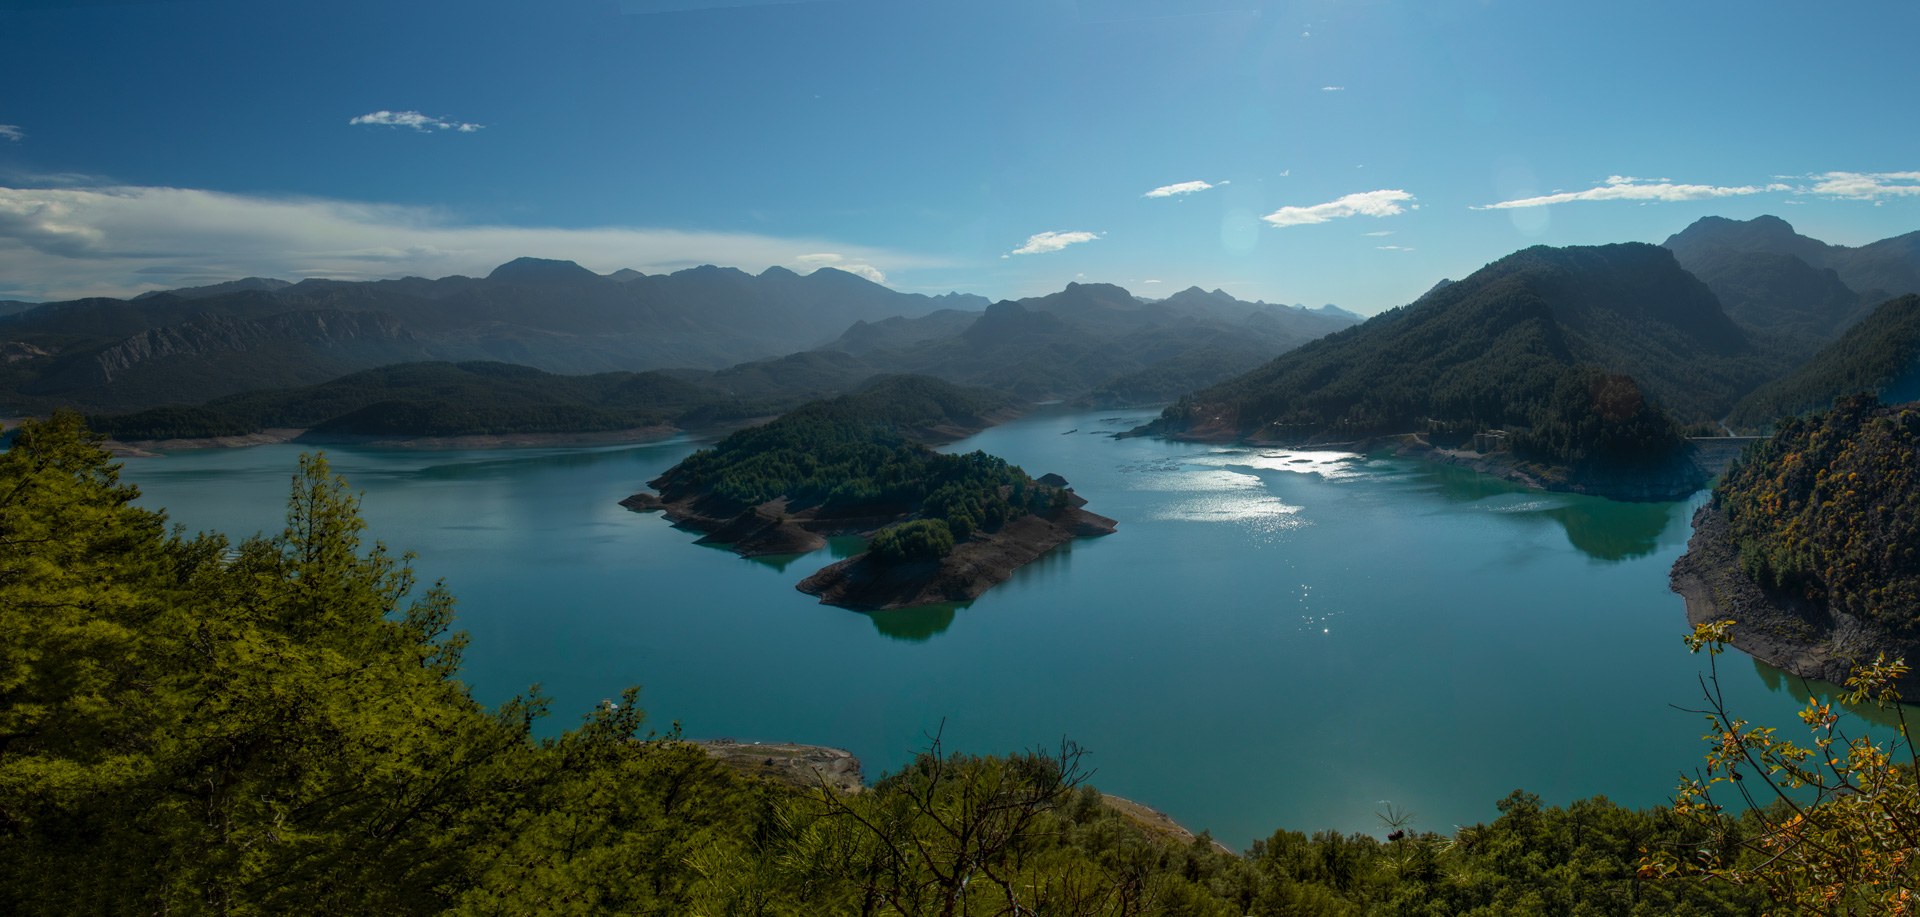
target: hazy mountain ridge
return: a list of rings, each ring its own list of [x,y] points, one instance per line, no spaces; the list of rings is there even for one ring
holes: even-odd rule
[[[0,340],[17,358],[0,377],[0,397],[9,397],[13,409],[44,410],[62,404],[97,410],[194,403],[235,391],[315,383],[355,370],[410,360],[503,360],[560,372],[594,372],[675,367],[719,368],[831,342],[855,321],[918,316],[978,297],[938,298],[896,291],[830,267],[803,276],[776,266],[758,275],[709,265],[665,275],[603,277],[565,260],[518,259],[479,279],[461,276],[373,281],[306,280],[296,283],[257,278],[124,300],[100,298],[51,303],[0,318]],[[292,332],[291,319],[274,324],[273,317],[296,313],[372,313],[387,316],[391,346],[370,349]],[[190,373],[128,373],[133,366],[177,361],[190,354],[196,365]],[[281,328],[271,366],[263,363],[257,351],[274,326]],[[91,361],[100,371],[75,369]],[[267,330],[242,330],[249,321]]]
[[[1834,245],[1799,234],[1787,221],[1767,214],[1745,221],[1710,216],[1702,218],[1663,242],[1687,269],[1709,283],[1722,298],[1730,314],[1760,327],[1801,325],[1830,339],[1879,304],[1897,295],[1920,292],[1920,231],[1854,247]],[[1813,270],[1811,274],[1783,259],[1793,259]],[[1851,300],[1840,293],[1835,283],[1856,295]]]

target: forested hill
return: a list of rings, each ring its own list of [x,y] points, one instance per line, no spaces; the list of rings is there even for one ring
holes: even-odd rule
[[[1727,516],[1730,537],[1749,576],[1763,588],[1866,619],[1905,636],[1920,635],[1920,420],[1919,404],[1884,406],[1870,394],[1843,397],[1827,412],[1782,420],[1772,438],[1758,442],[1715,488],[1714,502]]]
[[[600,432],[704,420],[720,420],[777,413],[795,405],[795,400],[736,399],[657,372],[559,375],[524,366],[494,362],[416,362],[360,371],[318,385],[244,393],[217,399],[200,406],[154,408],[126,414],[89,416],[88,423],[93,430],[123,441],[241,435],[269,428],[310,428],[320,433],[393,436],[438,436]]]
[[[1792,373],[1762,385],[1738,403],[1727,420],[1730,426],[1743,429],[1762,429],[1780,417],[1825,409],[1841,396],[1861,392],[1875,394],[1891,404],[1920,399],[1920,295],[1908,295],[1886,302]]]
[[[1593,247],[1530,247],[1493,263],[1461,281],[1437,288],[1419,301],[1298,348],[1246,374],[1186,396],[1143,432],[1183,437],[1306,440],[1431,430],[1456,432],[1489,427],[1528,427],[1543,457],[1566,461],[1654,454],[1678,443],[1675,422],[1702,422],[1723,416],[1739,397],[1786,368],[1759,347],[1722,310],[1715,296],[1661,247],[1630,243]]]
[[[713,369],[828,343],[855,321],[985,307],[982,297],[935,297],[902,293],[830,267],[803,276],[776,266],[758,275],[708,265],[661,276],[625,271],[603,277],[572,262],[525,258],[502,265],[484,279],[459,276],[362,282],[308,280],[291,284],[259,278],[126,299],[89,299],[47,304],[0,319],[0,343],[9,358],[0,369],[0,392],[12,410],[43,411],[62,406],[102,412],[198,402],[237,392],[314,384],[352,371],[405,361],[507,361],[567,374],[689,367]]]

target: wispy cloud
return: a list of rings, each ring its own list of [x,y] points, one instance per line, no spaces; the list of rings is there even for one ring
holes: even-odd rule
[[[1703,200],[1768,192],[1793,190],[1790,186],[1777,183],[1765,185],[1723,186],[1673,183],[1664,179],[1652,181],[1625,176],[1611,176],[1600,186],[1580,192],[1565,192],[1471,207],[1476,210],[1529,208],[1578,201],[1623,200],[1670,202]]]
[[[1286,206],[1260,219],[1278,227],[1324,223],[1336,219],[1361,215],[1381,217],[1404,213],[1401,202],[1416,200],[1414,196],[1402,190],[1377,190],[1346,195],[1332,202],[1307,206]]]
[[[1160,198],[1191,194],[1195,192],[1207,190],[1217,186],[1204,181],[1190,181],[1158,187],[1147,192],[1143,196],[1149,198]]]
[[[1323,86],[1321,91],[1326,92],[1330,92],[1345,91],[1346,87],[1342,86],[1333,86]]]
[[[1842,198],[1866,200],[1889,196],[1920,195],[1920,171],[1878,173],[1828,172],[1807,176],[1817,183],[1809,189],[1810,193]]]
[[[886,276],[881,270],[869,264],[835,253],[803,254],[794,259],[799,265],[814,268],[829,267],[861,276],[875,283],[886,283]]]
[[[1388,251],[1415,251],[1410,247],[1405,247],[1394,245],[1382,245],[1375,247],[1379,250]]]
[[[24,131],[17,125],[5,124],[0,124],[0,138],[16,142],[22,139],[25,135]]]
[[[125,296],[149,290],[257,276],[375,279],[408,276],[483,275],[496,266],[520,255],[573,260],[602,273],[626,267],[657,274],[710,263],[756,270],[779,264],[802,272],[828,265],[878,280],[888,271],[937,265],[936,259],[816,238],[792,238],[637,227],[561,228],[462,224],[433,209],[331,200],[262,198],[191,189],[119,187],[0,189],[0,298],[61,299],[92,295]]]
[[[1365,233],[1364,236],[1375,237],[1382,237],[1392,235],[1396,232],[1393,230],[1380,230],[1382,231],[1377,231]]]
[[[424,115],[417,111],[406,111],[398,112],[381,110],[350,119],[349,124],[356,125],[410,127],[417,131],[450,130],[466,133],[474,132],[484,128],[482,124],[455,121]]]
[[[1082,231],[1048,231],[1030,235],[1025,244],[1009,253],[1011,255],[1046,253],[1058,251],[1070,245],[1092,241],[1099,238],[1102,234]]]

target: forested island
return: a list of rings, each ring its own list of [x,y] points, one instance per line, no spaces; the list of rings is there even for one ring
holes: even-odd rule
[[[1920,412],[1915,404],[1887,406],[1868,393],[1840,398],[1828,411],[1780,420],[1772,438],[1755,442],[1715,487],[1712,502],[1696,511],[1689,551],[1672,568],[1672,588],[1685,597],[1688,619],[1695,624],[1732,620],[1729,643],[1791,673],[1841,684],[1881,654],[1920,661]],[[1908,696],[1920,696],[1920,680],[1904,683]]]
[[[825,603],[860,609],[887,609],[972,599],[1069,538],[1113,533],[1115,522],[1084,510],[1085,501],[1056,476],[1030,477],[1023,469],[980,451],[955,456],[932,451],[924,443],[952,441],[1012,415],[1019,402],[988,390],[964,389],[925,376],[892,376],[859,393],[807,404],[765,425],[736,431],[710,449],[698,452],[648,484],[659,492],[630,495],[622,504],[638,511],[663,510],[674,523],[704,532],[703,543],[722,544],[746,556],[805,553],[825,546],[827,535],[861,535],[869,550],[824,568],[797,586]]]

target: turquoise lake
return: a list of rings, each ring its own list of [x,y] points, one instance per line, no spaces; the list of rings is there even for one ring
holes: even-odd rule
[[[634,684],[658,729],[678,720],[689,737],[826,744],[852,749],[871,778],[908,760],[943,725],[947,747],[984,754],[1074,740],[1091,750],[1097,787],[1153,806],[1238,849],[1278,828],[1382,832],[1376,813],[1390,804],[1414,812],[1417,828],[1442,830],[1495,818],[1498,799],[1520,787],[1558,804],[1597,794],[1634,807],[1664,802],[1679,773],[1700,761],[1702,718],[1673,708],[1697,706],[1706,660],[1685,651],[1683,602],[1667,590],[1667,571],[1684,548],[1694,503],[1633,504],[1533,491],[1421,461],[1110,438],[1153,412],[1069,413],[1053,408],[987,431],[950,448],[993,452],[1037,475],[1058,471],[1120,532],[1059,548],[969,605],[867,615],[817,604],[793,585],[858,542],[795,558],[745,560],[616,503],[698,447],[686,439],[617,448],[430,451],[329,448],[328,458],[363,496],[372,536],[413,553],[423,582],[444,579],[459,600],[459,626],[472,636],[463,674],[481,701],[494,704],[538,682],[554,700],[553,730]],[[278,531],[299,446],[284,445],[128,459],[122,476],[189,530]],[[1799,703],[1779,673],[1732,651],[1720,659],[1728,701],[1746,718],[1791,727]]]

